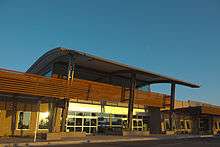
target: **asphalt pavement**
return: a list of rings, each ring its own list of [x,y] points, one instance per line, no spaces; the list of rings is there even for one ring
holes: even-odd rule
[[[197,138],[187,139],[169,140],[160,140],[142,141],[124,142],[105,143],[86,143],[78,144],[60,145],[52,145],[55,147],[76,147],[74,146],[81,147],[117,147],[115,146],[122,147],[220,147],[220,138],[215,138],[211,137],[213,138]]]

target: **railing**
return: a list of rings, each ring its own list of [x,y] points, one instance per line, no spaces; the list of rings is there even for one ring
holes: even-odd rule
[[[119,86],[115,86],[108,84],[101,83],[78,79],[74,79],[70,81],[61,79],[53,78],[49,78],[33,74],[24,73],[10,70],[0,69],[0,93],[6,93],[18,95],[27,95],[36,97],[40,97],[57,98],[62,99],[66,98],[73,99],[90,100],[97,101],[104,100],[121,102],[122,88]],[[136,89],[135,94],[135,104],[139,104],[158,107],[162,107],[169,104],[169,98],[164,99],[164,95],[158,93],[138,91]],[[127,95],[129,94],[124,94]]]

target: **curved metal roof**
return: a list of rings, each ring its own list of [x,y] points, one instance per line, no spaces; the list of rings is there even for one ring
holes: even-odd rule
[[[65,48],[59,47],[49,51],[40,57],[27,71],[29,73],[37,73],[44,67],[55,60],[60,57],[65,57],[73,56],[77,65],[78,65],[89,68],[93,70],[106,72],[107,73],[125,77],[129,78],[131,72],[136,74],[136,80],[151,84],[160,83],[173,83],[186,86],[193,88],[197,88],[201,87],[199,85],[184,81],[173,78],[156,73],[135,67],[120,63],[110,60],[99,57],[82,52]]]

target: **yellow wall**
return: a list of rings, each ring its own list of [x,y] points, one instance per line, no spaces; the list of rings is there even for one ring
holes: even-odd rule
[[[6,110],[0,110],[0,136],[7,136],[11,134],[11,118],[12,118],[10,114],[10,116],[6,116]]]
[[[190,105],[188,101],[182,101],[176,100],[175,103],[175,108],[180,108],[189,107]]]
[[[25,136],[29,135],[27,136],[33,136],[35,131],[36,126],[37,112],[31,112],[30,128],[26,130],[23,130],[23,135]],[[57,117],[56,118],[54,132],[60,132],[60,123],[61,109],[58,109],[57,113]],[[20,136],[22,135],[22,131],[18,129],[16,129],[15,134],[16,135]],[[38,129],[38,131],[36,132],[41,133],[46,133],[49,131],[45,129],[45,130]],[[18,117],[18,112],[17,114],[17,119]]]
[[[101,110],[101,106],[99,105],[90,104],[74,103],[70,103],[69,106],[69,111],[75,111],[90,112],[99,112],[100,114]],[[105,106],[105,113],[116,114],[127,115],[128,112],[128,108],[124,107],[109,106]],[[137,112],[144,112],[144,109],[138,109],[134,108],[133,113],[135,116]]]
[[[75,111],[90,112],[101,112],[101,106],[99,105],[86,104],[78,103],[69,103],[69,111]]]
[[[128,108],[122,107],[117,107],[109,106],[105,106],[105,112],[107,113],[116,114],[127,115],[128,113]],[[133,111],[133,115],[136,115],[138,111],[139,112],[145,112],[145,110],[143,109],[134,109]]]
[[[5,110],[0,110],[0,136],[8,136],[12,134],[11,129],[11,122],[12,116],[10,115],[6,116],[7,111]],[[37,112],[31,112],[30,121],[30,128],[26,130],[25,129],[21,130],[17,129],[17,127],[16,125],[15,135],[19,136],[23,134],[25,136],[30,135],[28,136],[33,136],[34,134],[35,128],[36,126]],[[57,132],[61,131],[60,130],[60,125],[61,111],[62,113],[61,108],[58,108],[57,113],[56,121],[55,123],[55,127],[54,131]],[[48,110],[48,104],[41,104],[40,109],[41,112],[47,112]],[[38,133],[41,133],[48,132],[48,130],[38,130]],[[17,111],[16,118],[16,124],[17,126],[18,116],[18,112],[20,111]]]

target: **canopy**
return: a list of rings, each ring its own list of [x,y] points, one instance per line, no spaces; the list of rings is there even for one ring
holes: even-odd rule
[[[102,71],[109,74],[114,75],[115,75],[129,79],[131,74],[129,73],[135,73],[136,75],[136,79],[138,82],[139,87],[143,84],[168,83],[172,83],[182,85],[193,88],[197,88],[201,87],[199,85],[184,81],[173,78],[156,73],[142,69],[117,62],[92,55],[83,52],[65,48],[59,47],[49,51],[39,58],[27,71],[29,73],[39,73],[42,68],[44,68],[52,62],[59,58],[64,58],[69,59],[67,58],[71,56],[74,57],[74,61],[77,65],[96,71]]]

